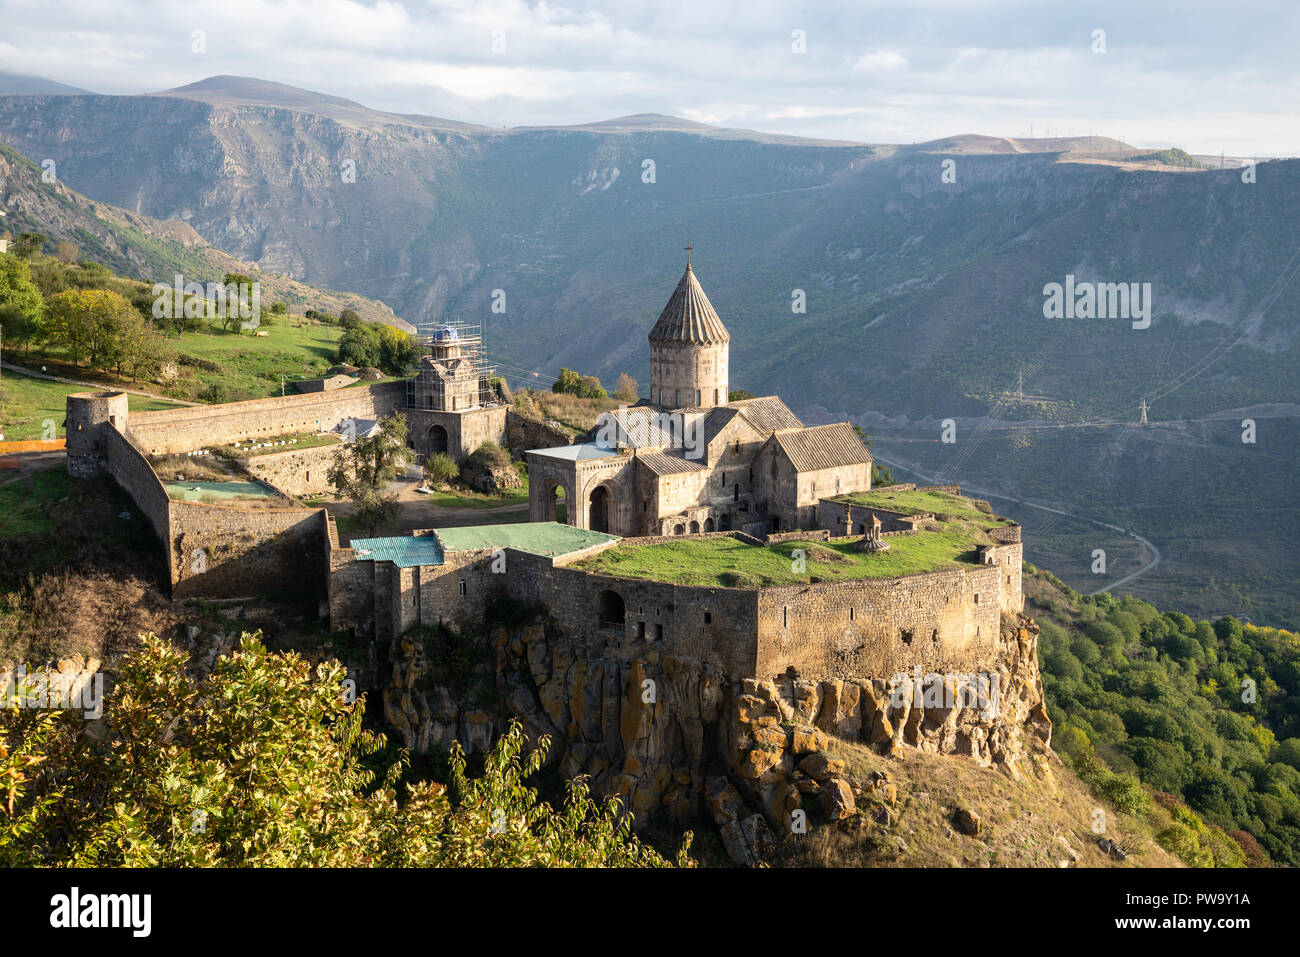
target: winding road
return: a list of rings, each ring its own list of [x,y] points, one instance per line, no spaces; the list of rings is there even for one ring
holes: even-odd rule
[[[1146,564],[1134,572],[1087,593],[1093,595],[1103,592],[1112,592],[1153,569],[1163,561],[1163,555],[1159,548],[1147,538],[1131,530],[1106,522],[1064,510],[1041,505],[1001,493],[995,493],[979,487],[962,483],[962,491],[971,491],[983,496],[1012,502],[1112,530],[1133,538],[1141,544],[1149,558]],[[921,470],[912,465],[899,461],[893,461],[873,451],[874,458],[888,466],[909,472],[928,482],[938,482],[933,474]]]

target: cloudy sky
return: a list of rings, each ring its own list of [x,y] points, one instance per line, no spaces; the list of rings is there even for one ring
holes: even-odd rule
[[[516,0],[366,0],[173,0],[0,0],[0,70],[37,75],[105,94],[163,90],[217,74],[252,76],[343,96],[379,109],[435,115],[496,126],[580,123],[640,112],[668,113],[714,124],[869,142],[915,142],[963,132],[1011,136],[1102,134],[1143,146],[1178,145],[1196,152],[1249,156],[1300,155],[1300,83],[1295,44],[1300,32],[1300,4],[1293,0],[1249,0],[1245,3],[1154,0],[905,0],[804,3],[625,0],[589,4]],[[195,53],[194,32],[202,30],[205,50]]]

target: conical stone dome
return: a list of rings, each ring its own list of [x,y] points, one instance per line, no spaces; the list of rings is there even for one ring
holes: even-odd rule
[[[674,343],[718,344],[728,342],[731,337],[695,277],[692,268],[688,263],[684,274],[649,335],[649,342]]]

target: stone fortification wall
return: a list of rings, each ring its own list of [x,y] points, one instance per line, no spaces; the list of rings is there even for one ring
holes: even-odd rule
[[[602,575],[566,567],[535,556],[509,554],[510,572],[505,576],[512,595],[526,604],[542,604],[567,635],[596,655],[621,658],[651,653],[693,658],[729,674],[750,675],[755,667],[756,597],[752,590],[691,587]],[[610,628],[601,615],[611,593],[622,603],[623,625]]]
[[[762,589],[757,599],[757,657],[754,677],[771,678],[793,667],[800,673],[826,677],[887,676],[916,666],[936,670],[977,670],[993,650],[1005,604],[1000,588],[1005,566],[974,566],[970,568],[889,579],[868,579]]]
[[[112,431],[125,432],[129,415],[127,393],[115,391],[72,393],[65,399],[65,441],[67,469],[70,475],[81,478],[93,477],[101,474],[107,466],[106,433]],[[9,451],[20,451],[14,447]]]
[[[620,797],[638,829],[657,819],[698,828],[700,817],[712,817],[734,862],[752,865],[773,842],[789,834],[794,810],[819,808],[822,819],[838,822],[850,815],[859,799],[894,805],[885,773],[866,780],[846,780],[844,765],[824,753],[830,734],[894,755],[909,747],[936,753],[964,754],[983,764],[996,763],[1015,778],[1044,766],[1050,733],[1036,661],[1036,627],[1027,619],[1007,619],[994,639],[986,678],[996,678],[996,697],[979,696],[967,673],[856,677],[850,680],[784,674],[770,680],[736,679],[699,660],[647,649],[635,654],[599,654],[551,621],[470,636],[469,657],[477,662],[474,675],[458,681],[436,669],[436,649],[414,635],[391,642],[392,677],[381,691],[385,717],[405,746],[420,753],[438,750],[458,739],[471,753],[485,753],[511,720],[520,720],[530,738],[548,735],[554,743],[550,758],[563,776],[589,775],[595,794]]]
[[[1019,540],[1019,527],[1015,527],[1016,540],[1005,544],[982,546],[978,551],[979,558],[986,568],[996,568],[998,579],[1001,606],[1004,613],[1017,614],[1023,612],[1022,570],[1023,566],[1022,545]]]
[[[104,435],[109,473],[130,498],[149,522],[160,542],[166,542],[170,536],[170,497],[148,461],[126,436],[112,428],[104,428]]]
[[[170,510],[168,553],[173,598],[205,597],[220,598],[260,595],[284,595],[296,598],[325,597],[326,514],[323,509],[293,508],[242,508],[173,501],[168,504]]]
[[[816,507],[818,526],[828,529],[836,536],[864,534],[873,514],[880,519],[882,532],[913,531],[919,526],[935,520],[934,513],[909,514],[873,506],[853,505],[831,500],[820,500]]]
[[[829,541],[831,535],[827,529],[823,528],[809,531],[796,531],[780,533],[772,533],[765,535],[762,544],[769,545],[798,540],[815,541]]]
[[[152,455],[190,451],[199,448],[298,432],[330,431],[343,419],[351,417],[376,419],[403,408],[405,401],[405,383],[398,381],[343,389],[329,392],[271,398],[216,405],[131,413],[129,430],[141,449]]]

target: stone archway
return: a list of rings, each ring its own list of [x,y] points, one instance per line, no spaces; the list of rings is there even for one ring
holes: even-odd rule
[[[705,520],[703,528],[704,532],[714,532],[714,519],[710,517]]]
[[[625,607],[624,600],[617,592],[607,589],[599,592],[597,596],[597,622],[599,630],[623,630],[625,622]]]
[[[563,484],[557,483],[551,489],[547,496],[548,507],[547,505],[548,520],[553,520],[560,524],[568,524],[568,504],[566,492]]]
[[[603,532],[610,532],[611,515],[613,504],[612,496],[608,487],[604,485],[600,485],[593,490],[590,497],[588,520],[588,529]]]
[[[427,432],[427,454],[448,453],[448,431],[441,425],[435,424],[430,426]]]
[[[679,523],[674,526],[672,534],[675,535],[683,535],[686,533],[686,529],[684,525]]]
[[[689,525],[689,534],[698,534],[700,531],[700,526],[698,521],[691,521]]]

